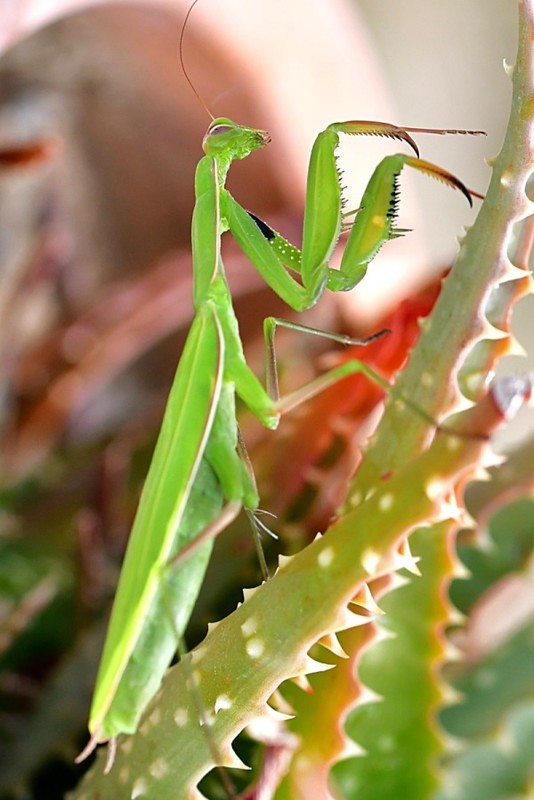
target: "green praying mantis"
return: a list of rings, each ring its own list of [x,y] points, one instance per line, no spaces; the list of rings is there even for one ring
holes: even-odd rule
[[[391,391],[390,384],[359,361],[346,362],[284,398],[279,395],[274,352],[275,330],[280,324],[311,333],[318,333],[302,325],[271,318],[265,319],[264,330],[269,360],[266,389],[246,364],[220,252],[221,234],[228,230],[267,284],[297,313],[314,305],[326,289],[336,292],[352,290],[364,276],[369,264],[385,242],[405,233],[395,225],[398,200],[397,184],[400,171],[407,165],[462,191],[470,203],[472,194],[459,179],[439,167],[421,159],[411,133],[481,133],[477,131],[448,131],[400,127],[382,122],[352,121],[333,123],[316,137],[309,164],[301,250],[294,246],[255,215],[242,208],[225,187],[227,173],[234,159],[243,159],[270,141],[267,132],[239,125],[227,118],[213,119],[203,140],[204,154],[196,169],[192,238],[195,315],[176,374],[126,552],[102,656],[89,720],[90,742],[78,759],[84,758],[97,744],[136,730],[142,712],[159,687],[163,675],[176,651],[202,582],[214,537],[244,508],[255,526],[259,499],[254,477],[239,438],[235,406],[236,394],[266,428],[275,429],[281,415],[344,376],[361,371]],[[387,136],[407,143],[416,155],[397,154],[385,157],[374,171],[356,211],[345,211],[336,160],[339,134]],[[340,235],[347,236],[339,269],[329,266]],[[323,335],[344,343],[362,342],[334,334]]]

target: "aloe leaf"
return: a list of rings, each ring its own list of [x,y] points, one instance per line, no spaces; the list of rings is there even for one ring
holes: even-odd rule
[[[364,583],[406,565],[402,543],[409,529],[441,514],[452,482],[478,463],[487,446],[485,437],[473,436],[472,430],[489,432],[503,419],[491,393],[478,406],[463,413],[456,423],[460,438],[447,431],[438,434],[429,450],[385,482],[364,504],[339,519],[325,534],[295,556],[285,561],[271,580],[246,595],[246,600],[235,612],[212,628],[203,643],[184,659],[168,676],[134,736],[120,739],[114,767],[106,776],[102,756],[72,797],[77,798],[116,798],[118,790],[133,797],[177,798],[176,774],[180,775],[180,798],[198,798],[197,784],[213,765],[235,766],[239,763],[231,748],[234,738],[250,723],[277,715],[267,703],[283,681],[325,668],[308,657],[309,650],[321,637],[358,625],[362,619],[347,607]],[[196,699],[210,712],[208,732],[199,725]]]
[[[406,583],[390,592],[381,599],[380,606],[386,614],[375,621],[383,635],[362,654],[359,667],[359,678],[377,697],[376,701],[371,701],[356,708],[347,721],[347,732],[365,751],[363,755],[338,764],[333,771],[334,778],[341,788],[343,796],[349,800],[389,800],[395,796],[427,798],[437,786],[436,761],[443,748],[443,738],[434,719],[435,711],[443,701],[443,685],[439,677],[438,665],[442,662],[445,649],[442,628],[449,616],[449,606],[443,584],[444,578],[452,571],[450,540],[451,522],[445,522],[416,532],[409,538],[413,554],[421,558],[424,568],[420,577],[410,576]]]
[[[477,741],[467,748],[455,760],[452,768],[448,774],[443,789],[436,795],[435,800],[517,800],[531,798],[533,786],[534,742],[534,703],[531,699],[515,706],[501,721],[497,735],[490,740]]]

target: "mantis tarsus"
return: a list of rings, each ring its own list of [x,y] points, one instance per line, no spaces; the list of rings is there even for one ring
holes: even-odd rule
[[[239,453],[235,405],[236,393],[266,428],[275,428],[282,413],[346,375],[361,371],[382,384],[386,382],[359,362],[346,362],[286,398],[279,397],[274,356],[274,334],[278,324],[308,331],[307,327],[270,318],[264,325],[267,348],[271,355],[266,391],[246,363],[220,254],[220,235],[228,229],[266,282],[293,309],[299,312],[314,305],[326,288],[335,291],[350,291],[363,277],[371,260],[386,241],[405,232],[395,227],[398,176],[406,164],[461,190],[471,204],[471,192],[449,172],[419,159],[417,147],[410,134],[425,129],[401,128],[387,123],[350,121],[331,124],[316,138],[309,164],[302,249],[297,249],[261,220],[241,207],[224,186],[232,160],[241,159],[270,142],[267,133],[239,125],[226,118],[214,119],[203,140],[204,156],[197,165],[192,230],[195,317],[181,358],[126,553],[98,675],[89,724],[91,740],[81,758],[97,744],[136,729],[140,715],[156,691],[188,621],[202,581],[214,535],[234,517],[242,506],[252,513],[259,503],[253,476]],[[374,171],[357,210],[345,213],[335,155],[340,133],[388,136],[403,141],[413,148],[417,157],[399,154],[386,157]],[[339,270],[328,265],[341,233],[348,234]],[[334,334],[323,334],[342,343],[354,341]]]

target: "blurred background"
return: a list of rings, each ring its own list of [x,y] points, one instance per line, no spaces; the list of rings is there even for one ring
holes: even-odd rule
[[[0,781],[0,797],[57,797],[76,777],[70,764],[83,732],[106,609],[169,387],[192,314],[189,244],[194,172],[209,119],[183,78],[177,44],[188,3],[179,1],[91,3],[74,0],[4,0],[0,7],[0,414],[2,441],[0,453],[0,585],[4,599],[0,608],[0,742],[5,742]],[[308,155],[316,133],[331,121],[353,118],[386,120],[410,126],[484,129],[488,137],[417,136],[423,157],[451,170],[471,188],[484,193],[490,173],[484,159],[497,154],[505,131],[511,91],[501,60],[514,61],[516,32],[515,4],[506,0],[397,1],[394,8],[384,0],[200,0],[185,34],[184,57],[192,81],[211,111],[269,131],[273,142],[263,151],[232,167],[229,185],[238,201],[298,243]],[[419,175],[402,174],[400,225],[414,231],[384,248],[358,290],[342,297],[326,297],[302,319],[308,324],[362,335],[381,327],[384,317],[418,295],[452,263],[458,237],[476,214],[458,194]],[[230,242],[224,242],[225,261],[250,362],[262,371],[262,318],[288,314]],[[387,141],[350,140],[341,144],[341,161],[354,208],[377,160],[398,148]],[[314,345],[281,335],[280,348],[285,385],[298,385],[309,376],[300,364],[315,358]],[[516,334],[527,348],[533,303],[526,299],[513,320]],[[243,421],[251,449],[261,451],[263,432]],[[63,776],[50,791],[49,764]],[[208,595],[225,579],[220,569]],[[26,157],[11,157],[29,147]]]

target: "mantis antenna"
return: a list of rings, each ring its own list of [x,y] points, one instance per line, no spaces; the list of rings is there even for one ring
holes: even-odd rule
[[[186,28],[192,12],[199,0],[193,0],[187,11],[180,33],[179,44],[179,55],[181,67],[186,80],[200,104],[213,121],[215,119],[213,115],[196,88],[191,78],[185,65],[184,54],[184,41]]]

